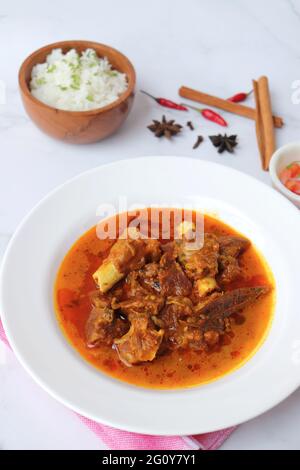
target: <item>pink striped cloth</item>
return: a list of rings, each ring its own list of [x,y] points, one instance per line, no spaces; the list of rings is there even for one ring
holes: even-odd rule
[[[99,437],[110,449],[123,450],[205,450],[214,450],[220,447],[224,441],[228,438],[235,428],[230,428],[211,433],[202,434],[190,436],[155,436],[138,434],[119,430],[91,420],[83,416],[78,415],[81,421]],[[8,347],[9,345],[0,319],[0,338]]]

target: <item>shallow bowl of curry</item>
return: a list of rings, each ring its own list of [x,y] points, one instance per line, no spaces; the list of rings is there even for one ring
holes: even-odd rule
[[[300,225],[297,210],[272,189],[236,171],[204,161],[174,157],[146,157],[102,166],[81,175],[52,192],[25,219],[12,239],[5,255],[1,275],[1,308],[3,324],[9,340],[19,360],[35,380],[53,396],[74,410],[97,421],[130,431],[164,435],[208,432],[237,424],[260,414],[278,403],[298,387],[300,381],[297,345],[300,319],[297,313],[299,276],[298,236]],[[158,237],[155,248],[142,238],[140,245],[130,240],[130,252],[140,254],[121,266],[122,245],[117,238],[107,241],[99,239],[95,227],[109,220],[101,208],[119,208],[119,196],[126,195],[128,207],[174,209],[188,208],[194,218],[200,212],[204,217],[204,251],[190,257],[185,250],[188,241],[175,241],[172,232],[169,238]],[[250,195],[255,193],[260,204],[254,205]]]

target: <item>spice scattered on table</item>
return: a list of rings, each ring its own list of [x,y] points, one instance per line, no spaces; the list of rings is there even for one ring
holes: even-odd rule
[[[188,111],[188,108],[185,106],[174,102],[168,99],[163,98],[159,97],[155,97],[147,92],[143,90],[139,90],[142,91],[140,92],[148,96],[157,102],[158,104],[167,108],[183,111]]]
[[[198,148],[201,143],[202,143],[204,139],[203,136],[199,135],[197,138],[197,139],[194,145],[193,144],[193,149],[194,149]]]
[[[190,121],[189,121],[186,123],[187,127],[191,128],[189,129],[193,131],[194,129],[193,123]]]
[[[238,143],[237,139],[237,135],[231,135],[229,136],[226,134],[223,135],[219,134],[218,135],[214,135],[210,136],[209,137],[213,145],[218,148],[218,153],[222,153],[225,151],[229,151],[227,152],[232,153],[234,152],[234,148]]]
[[[249,95],[254,91],[252,89],[251,91],[247,93],[243,92],[237,93],[226,100],[233,102],[234,103],[238,103],[246,100]]]
[[[153,123],[146,127],[152,132],[153,132],[156,137],[161,137],[163,136],[169,139],[173,136],[176,135],[181,132],[182,127],[183,126],[175,122],[175,120],[167,120],[164,114],[161,121],[155,120],[153,120]]]
[[[188,106],[187,107],[199,112],[204,118],[213,122],[219,125],[226,127],[228,125],[224,118],[219,114],[212,110],[207,108],[199,108],[192,106],[188,104],[184,104],[184,106]]]
[[[268,79],[265,75],[256,80],[253,80],[253,85],[256,107],[256,129],[257,141],[261,157],[262,167],[266,172],[269,168],[269,164],[276,147],[275,143],[274,124],[272,113],[272,108],[269,88]]]

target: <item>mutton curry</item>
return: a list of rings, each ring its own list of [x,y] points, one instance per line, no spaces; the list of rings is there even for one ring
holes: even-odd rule
[[[199,247],[192,243],[194,226],[181,226],[183,236],[179,239],[174,239],[175,227],[172,225],[169,240],[141,237],[138,228],[127,228],[125,236],[112,240],[99,239],[94,226],[75,243],[62,262],[55,285],[55,301],[58,320],[69,341],[86,360],[107,374],[132,384],[150,388],[174,389],[202,384],[216,379],[240,366],[255,353],[265,337],[272,318],[274,291],[272,276],[266,264],[249,240],[236,233],[233,229],[211,216],[205,215],[203,244]],[[149,219],[152,212],[148,209]]]

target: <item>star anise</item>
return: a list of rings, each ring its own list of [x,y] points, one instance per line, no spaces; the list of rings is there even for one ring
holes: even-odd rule
[[[237,135],[233,135],[227,136],[227,134],[223,135],[219,134],[217,135],[209,136],[210,139],[213,145],[218,148],[218,153],[223,153],[225,150],[232,154],[234,151],[234,147],[238,144],[237,139]]]
[[[181,132],[182,126],[179,124],[174,121],[176,120],[167,120],[164,114],[161,121],[155,120],[153,120],[153,124],[151,124],[147,126],[150,131],[153,132],[156,137],[161,137],[163,136],[169,139],[174,135],[179,134],[177,133]]]

